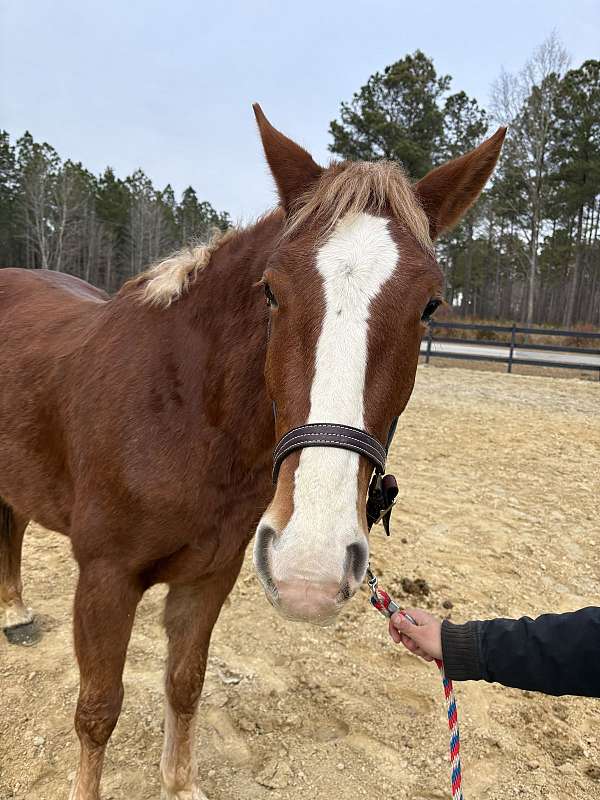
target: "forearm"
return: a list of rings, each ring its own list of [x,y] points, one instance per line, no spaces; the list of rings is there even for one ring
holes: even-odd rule
[[[499,619],[469,622],[461,626],[445,621],[442,626],[442,646],[446,675],[455,680],[484,680],[509,686],[557,695],[570,694],[600,697],[600,608],[587,608],[572,613],[542,616],[534,620],[525,617],[518,620]]]

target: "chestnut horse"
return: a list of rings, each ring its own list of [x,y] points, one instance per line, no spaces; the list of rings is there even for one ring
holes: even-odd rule
[[[21,544],[28,519],[68,535],[80,570],[74,605],[74,637],[81,678],[75,725],[81,748],[79,769],[71,791],[72,800],[98,800],[105,747],[119,716],[123,697],[122,672],[137,606],[145,590],[159,582],[168,584],[164,621],[168,638],[164,748],[160,768],[164,799],[201,799],[194,749],[194,726],[212,628],[239,572],[247,545],[256,529],[255,566],[270,601],[287,616],[322,623],[331,619],[363,581],[368,555],[365,498],[373,464],[355,451],[316,447],[293,452],[282,462],[273,495],[271,460],[276,440],[296,425],[332,422],[361,429],[382,441],[412,393],[424,324],[441,301],[442,277],[431,246],[436,236],[453,225],[476,199],[494,167],[505,134],[503,129],[467,155],[441,166],[412,186],[395,163],[343,162],[320,168],[306,151],[271,126],[258,106],[254,108],[267,160],[278,189],[280,206],[248,229],[230,232],[207,246],[182,251],[128,282],[112,299],[78,279],[45,271],[0,269],[0,622],[13,642],[30,633],[33,618],[21,599]]]

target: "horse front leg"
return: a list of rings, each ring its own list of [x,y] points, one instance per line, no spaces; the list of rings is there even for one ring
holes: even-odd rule
[[[203,685],[211,633],[223,603],[231,590],[240,571],[243,559],[239,558],[229,569],[207,579],[184,585],[171,584],[165,607],[165,626],[169,642],[166,682],[166,693],[164,743],[161,764],[162,800],[206,800],[197,783],[197,763],[194,746],[197,707]]]
[[[113,560],[98,559],[80,566],[80,575],[76,593],[74,611],[74,632],[75,646],[80,672],[80,689],[75,718],[75,727],[80,741],[81,751],[79,768],[71,791],[70,800],[100,800],[100,783],[105,750],[120,713],[123,696],[122,674],[136,609],[142,593],[136,577],[125,573]]]

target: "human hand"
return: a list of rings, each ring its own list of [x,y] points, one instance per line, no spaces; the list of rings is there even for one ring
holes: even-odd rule
[[[389,619],[389,632],[394,642],[401,643],[411,652],[423,658],[429,662],[435,659],[442,660],[441,622],[438,618],[423,610],[410,608],[405,611],[415,620],[416,624],[410,623],[402,611],[396,613]]]

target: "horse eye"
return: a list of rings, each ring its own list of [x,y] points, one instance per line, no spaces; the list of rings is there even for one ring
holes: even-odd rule
[[[427,321],[430,319],[442,302],[440,299],[434,298],[429,301],[422,315],[421,320],[423,321]]]
[[[264,282],[264,291],[267,303],[268,306],[273,307],[277,307],[277,301],[273,292],[269,284]]]

